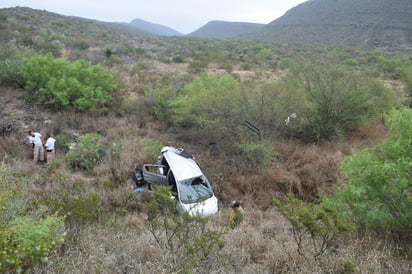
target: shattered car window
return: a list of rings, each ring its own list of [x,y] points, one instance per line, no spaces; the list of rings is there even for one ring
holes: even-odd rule
[[[181,202],[185,204],[188,204],[205,200],[213,196],[213,193],[205,177],[201,176],[202,177],[193,178],[182,181],[178,183],[178,189]]]

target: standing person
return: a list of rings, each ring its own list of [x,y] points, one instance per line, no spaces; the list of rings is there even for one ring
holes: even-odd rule
[[[31,130],[27,132],[29,133],[29,142],[31,145],[33,149],[33,152],[34,162],[38,162],[39,159],[41,163],[42,162],[44,161],[44,151],[43,144],[41,138],[41,134],[37,132]]]
[[[56,140],[55,139],[51,137],[49,133],[46,133],[45,138],[46,157],[46,161],[49,162],[51,162],[53,159],[54,161],[55,153],[55,144]]]
[[[243,209],[240,205],[240,202],[236,200],[232,202],[231,205],[232,210],[230,214],[230,226],[231,228],[242,227],[244,222],[245,214]]]

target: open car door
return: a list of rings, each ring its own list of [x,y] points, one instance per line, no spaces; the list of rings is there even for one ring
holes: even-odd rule
[[[162,169],[163,171],[165,167],[163,165],[153,164],[144,164],[143,167],[143,177],[145,182],[149,184],[149,186],[165,185],[169,185],[168,181],[167,176],[163,174]]]

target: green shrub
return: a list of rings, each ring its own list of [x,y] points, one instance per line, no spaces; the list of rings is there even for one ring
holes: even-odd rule
[[[17,61],[6,60],[0,63],[0,85],[8,86],[19,87],[23,86],[23,78],[21,65],[18,64]]]
[[[172,93],[169,88],[161,87],[153,90],[145,90],[144,107],[146,115],[151,114],[159,120],[165,122],[169,122],[170,118],[170,111],[168,107],[168,103],[172,98]]]
[[[20,273],[25,273],[38,264],[47,263],[51,252],[63,243],[65,234],[63,233],[64,223],[63,218],[52,216],[41,220],[35,221],[27,217],[19,217],[10,222],[5,226],[0,226],[0,272],[4,273],[10,271]]]
[[[207,67],[209,63],[209,61],[205,60],[194,60],[189,62],[189,66],[190,72],[198,74],[204,71]]]
[[[412,110],[404,109],[399,111],[393,110],[386,118],[389,135],[386,140],[374,147],[362,149],[352,156],[345,158],[342,164],[342,172],[347,177],[344,185],[336,189],[336,195],[329,204],[340,205],[341,212],[348,212],[348,217],[352,218],[359,226],[387,231],[393,229],[406,229],[412,232],[412,197],[410,193],[412,186],[411,176],[412,172]]]
[[[34,267],[39,264],[48,263],[51,252],[56,249],[63,243],[64,233],[64,217],[48,216],[37,217],[35,204],[30,201],[27,197],[25,182],[25,178],[30,176],[29,175],[17,173],[3,164],[0,164],[0,273],[27,273]]]
[[[272,50],[265,48],[264,48],[260,50],[259,51],[258,55],[262,58],[266,60],[270,60],[274,59],[274,55],[272,51]]]
[[[62,135],[58,135],[54,137],[56,140],[56,146],[57,146],[62,149],[64,150],[62,151],[68,151],[70,147],[70,143],[67,138],[67,137]]]
[[[84,191],[77,191],[73,189],[69,189],[65,188],[62,192],[57,199],[53,200],[49,198],[42,200],[42,203],[47,205],[50,208],[58,212],[62,216],[66,216],[66,222],[71,225],[80,225],[87,224],[95,222],[99,220],[103,217],[105,211],[102,206],[102,202],[100,196],[96,193],[84,193]],[[80,189],[84,189],[81,186]]]
[[[288,78],[280,81],[270,82],[265,83],[254,89],[243,85],[245,97],[242,108],[242,114],[253,122],[253,124],[259,128],[263,139],[275,139],[281,136],[298,136],[302,128],[305,124],[305,114],[308,104],[308,100],[302,87],[292,81]],[[286,127],[285,122],[290,115],[290,121]],[[247,91],[253,89],[253,92]]]
[[[346,59],[345,62],[346,65],[353,66],[357,66],[358,64],[358,62],[354,59]]]
[[[206,73],[202,73],[200,77],[182,87],[175,99],[169,102],[168,106],[170,110],[172,122],[177,129],[188,128],[193,128],[189,137],[195,138],[202,143],[208,143],[233,137],[238,133],[238,128],[242,125],[240,120],[242,103],[239,84],[234,78],[229,75],[217,76],[210,76]]]
[[[326,203],[315,204],[317,203],[306,203],[297,199],[293,194],[288,194],[287,202],[283,203],[279,200],[274,198],[273,202],[283,216],[287,218],[291,224],[293,236],[297,245],[299,254],[305,257],[309,254],[313,255],[314,259],[317,259],[324,254],[330,247],[332,241],[338,237],[341,232],[353,230],[355,228],[345,221],[344,217],[336,208],[328,206]],[[313,247],[314,253],[311,251],[312,249],[307,247]]]
[[[172,60],[174,63],[185,63],[185,58],[183,56],[177,55],[173,57]]]
[[[241,63],[240,67],[244,70],[249,70],[251,69],[251,65],[250,62],[246,61],[245,61]]]
[[[151,138],[144,140],[141,144],[141,148],[143,152],[149,155],[158,155],[162,147],[165,146],[159,141]]]
[[[293,58],[287,57],[283,57],[285,58],[281,58],[280,63],[280,65],[279,63],[281,69],[286,69],[294,67],[296,65],[295,60],[291,59]]]
[[[397,57],[393,58],[389,58],[382,56],[378,56],[377,59],[378,64],[382,67],[383,71],[390,77],[397,79],[399,78],[404,70],[405,69],[411,66],[411,60],[404,58]]]
[[[347,260],[342,263],[342,264],[344,271],[344,273],[354,273],[356,269],[357,263],[352,260]]]
[[[55,59],[50,55],[38,56],[25,60],[23,71],[26,93],[26,98],[55,109],[61,109],[72,106],[79,110],[96,110],[103,107],[112,100],[110,93],[118,87],[113,76],[105,71],[100,65],[92,65],[85,61],[78,61],[70,63],[62,59]]]
[[[406,94],[408,97],[406,100],[406,105],[411,108],[412,106],[412,67],[409,67],[402,72],[401,77],[402,82],[405,84],[405,90]]]
[[[68,151],[65,157],[66,162],[74,169],[78,169],[87,171],[91,171],[95,166],[102,162],[104,158],[108,155],[109,151],[103,144],[98,143],[99,138],[100,140],[100,135],[96,133],[90,133],[83,135],[79,136],[77,144],[72,148]]]
[[[270,144],[260,143],[244,143],[239,145],[241,152],[243,161],[248,165],[254,168],[260,169],[264,169],[276,158],[276,154],[273,148]]]

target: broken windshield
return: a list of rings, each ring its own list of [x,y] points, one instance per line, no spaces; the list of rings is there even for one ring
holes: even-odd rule
[[[199,202],[203,201],[213,196],[213,193],[207,180],[205,176],[199,176],[201,177],[192,178],[178,182],[178,188],[180,199],[182,203],[187,204]]]

